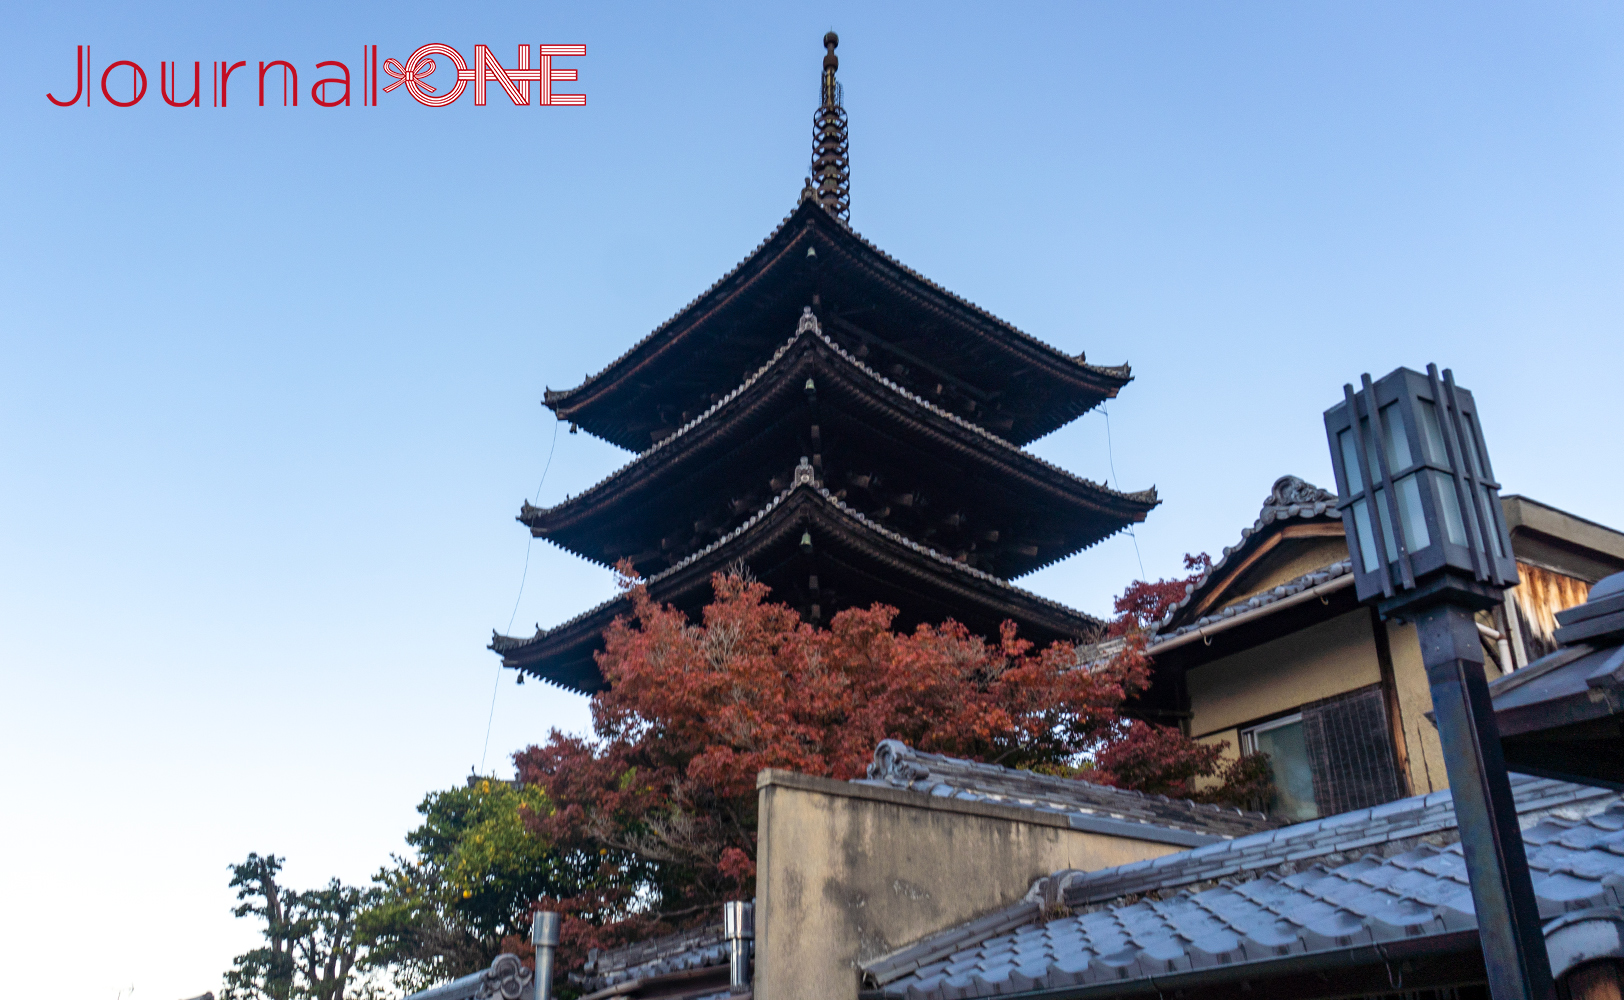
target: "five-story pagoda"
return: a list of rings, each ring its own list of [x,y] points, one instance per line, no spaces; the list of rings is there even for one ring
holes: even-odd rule
[[[856,234],[848,225],[850,200],[845,118],[831,32],[824,61],[812,167],[798,207],[747,259],[607,368],[571,390],[547,391],[544,402],[562,420],[639,455],[599,484],[553,508],[524,505],[518,519],[538,536],[605,567],[630,558],[654,598],[692,614],[711,599],[710,574],[740,564],[815,624],[845,608],[883,602],[899,609],[898,628],[951,618],[989,636],[1008,618],[1032,641],[1090,638],[1100,621],[1006,582],[1068,556],[1142,519],[1158,501],[1154,490],[1125,494],[1071,475],[1021,449],[1116,394],[1130,379],[1129,367],[1097,367],[1048,346],[907,269]],[[621,596],[530,638],[495,636],[491,645],[507,666],[586,694],[603,686],[594,658],[606,627],[630,606]]]

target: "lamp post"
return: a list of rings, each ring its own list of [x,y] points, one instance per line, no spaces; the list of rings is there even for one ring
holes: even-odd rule
[[[1382,615],[1409,618],[1417,627],[1465,857],[1491,993],[1494,1000],[1548,1000],[1553,989],[1548,957],[1484,671],[1484,657],[1473,615],[1500,602],[1502,589],[1518,583],[1516,565],[1472,394],[1456,385],[1450,372],[1429,364],[1426,375],[1401,367],[1375,383],[1364,374],[1360,391],[1344,386],[1344,400],[1324,414],[1358,599],[1375,604]]]

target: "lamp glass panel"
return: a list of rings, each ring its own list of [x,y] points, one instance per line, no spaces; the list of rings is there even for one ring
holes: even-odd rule
[[[1478,514],[1487,526],[1495,556],[1504,559],[1505,553],[1499,527],[1500,521],[1494,509],[1496,501],[1489,489],[1480,483],[1477,502]],[[1488,474],[1479,461],[1480,447],[1473,414],[1462,412],[1460,421],[1465,440],[1464,447],[1468,454],[1468,465],[1482,481]]]
[[[1463,448],[1466,454],[1465,459],[1466,470],[1471,473],[1481,478],[1483,473],[1478,460],[1478,445],[1476,433],[1471,414],[1461,413],[1460,427],[1463,433]]]
[[[1367,501],[1361,498],[1352,505],[1356,532],[1362,563],[1366,573],[1374,572],[1381,567],[1373,537]]]
[[[1496,558],[1504,558],[1505,554],[1497,521],[1490,516],[1497,501],[1488,488],[1480,485],[1479,490],[1481,498],[1479,508],[1489,528],[1488,532],[1495,554]]]
[[[1373,481],[1372,485],[1377,486],[1381,481],[1382,476],[1380,459],[1377,450],[1377,443],[1373,436],[1370,421],[1366,418],[1361,418],[1360,423],[1361,434],[1365,443],[1367,455],[1368,469]],[[1393,467],[1389,465],[1389,472]]]
[[[1424,473],[1430,478],[1433,491],[1438,499],[1447,539],[1452,544],[1466,546],[1467,541],[1465,528],[1454,477],[1435,470],[1428,470]]]
[[[1424,459],[1447,470],[1454,467],[1449,459],[1443,436],[1436,405],[1430,400],[1418,399],[1418,410],[1421,433],[1425,454]]]
[[[1381,524],[1382,536],[1387,562],[1394,562],[1398,560],[1397,537],[1392,526],[1390,509],[1386,502],[1386,494],[1384,489],[1376,489],[1371,492],[1372,501],[1376,506]]]
[[[1395,475],[1412,464],[1412,457],[1401,414],[1400,403],[1394,402],[1380,408],[1380,414],[1383,427],[1388,463],[1390,472]]]
[[[1349,495],[1356,495],[1364,489],[1354,437],[1351,429],[1339,432],[1338,437]]]
[[[1431,544],[1419,487],[1418,474],[1411,474],[1396,481],[1394,485],[1398,500],[1406,547],[1409,552],[1415,553]]]

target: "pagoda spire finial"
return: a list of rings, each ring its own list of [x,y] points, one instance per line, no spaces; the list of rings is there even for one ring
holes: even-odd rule
[[[814,148],[811,167],[813,195],[824,208],[844,222],[850,222],[850,170],[848,148],[847,116],[843,106],[843,90],[836,77],[839,61],[834,51],[840,41],[835,32],[830,31],[823,38],[826,54],[823,60],[820,105],[814,119]]]

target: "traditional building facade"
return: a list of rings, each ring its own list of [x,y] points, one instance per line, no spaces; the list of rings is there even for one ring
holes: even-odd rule
[[[1189,734],[1204,741],[1227,743],[1228,753],[1265,752],[1273,763],[1277,796],[1272,813],[1286,820],[1304,820],[1366,807],[1447,787],[1446,770],[1436,729],[1430,720],[1431,698],[1413,625],[1384,619],[1355,600],[1344,532],[1333,494],[1289,475],[1276,481],[1256,520],[1168,614],[1148,648],[1157,674],[1143,712],[1164,721],[1179,718]],[[1502,499],[1522,583],[1508,591],[1503,605],[1478,616],[1491,681],[1556,648],[1557,613],[1584,602],[1592,584],[1624,567],[1624,534],[1532,500],[1510,495]]]
[[[1007,581],[1069,556],[1144,518],[1158,501],[1154,490],[1123,492],[1069,474],[1022,449],[1115,395],[1132,378],[1127,366],[1098,366],[1049,346],[906,268],[851,230],[846,128],[832,34],[828,36],[810,177],[794,212],[735,269],[598,374],[571,390],[547,390],[545,402],[560,420],[639,455],[604,481],[554,507],[522,506],[519,518],[535,536],[606,567],[629,559],[655,599],[693,614],[711,598],[710,576],[729,567],[745,569],[812,622],[826,621],[841,609],[883,602],[899,609],[898,628],[953,618],[978,633],[994,634],[1006,618],[1036,642],[1088,638],[1100,628],[1099,620],[1016,587]],[[629,604],[619,597],[559,626],[522,638],[495,636],[491,645],[507,666],[587,694],[603,685],[593,657],[604,630]]]

